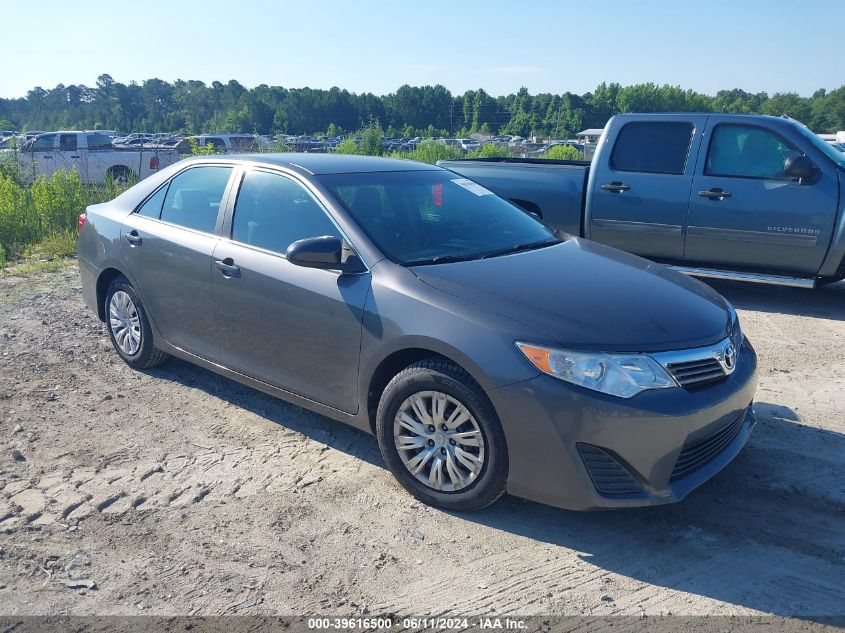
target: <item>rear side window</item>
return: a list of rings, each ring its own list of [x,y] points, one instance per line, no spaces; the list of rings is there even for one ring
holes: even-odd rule
[[[705,175],[754,178],[785,178],[784,168],[787,159],[794,155],[802,153],[781,136],[764,128],[739,124],[720,124],[713,130],[705,167]]]
[[[142,216],[159,219],[160,217],[163,203],[167,190],[167,186],[163,186],[154,194],[149,198],[138,208],[137,213]]]
[[[77,151],[77,134],[62,134],[60,137],[60,145],[59,149],[62,151]]]
[[[100,133],[94,133],[87,136],[88,149],[102,149],[106,148],[111,149],[112,145],[111,139],[108,135]]]
[[[214,233],[219,209],[232,169],[231,167],[217,166],[190,168],[172,179],[165,196],[161,214],[162,220],[184,227],[208,233]]]
[[[675,174],[684,174],[694,127],[688,122],[665,122],[632,122],[625,124],[617,136],[611,159],[611,167],[618,171]]]
[[[245,175],[239,191],[234,212],[232,235],[233,240],[266,249],[284,255],[289,245],[295,241],[306,238],[326,236],[341,237],[340,233],[325,211],[300,184],[282,175],[252,170]]]

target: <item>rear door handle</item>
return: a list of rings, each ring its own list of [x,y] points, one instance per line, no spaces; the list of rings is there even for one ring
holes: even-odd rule
[[[140,245],[142,242],[142,238],[135,229],[134,229],[125,236],[127,241],[129,242],[132,247]]]
[[[601,185],[601,189],[619,193],[629,190],[630,188],[629,186],[623,183],[616,181]]]
[[[711,188],[713,189],[699,191],[698,194],[701,197],[705,197],[714,200],[721,200],[732,196],[733,195],[719,188]]]
[[[214,264],[225,276],[232,277],[236,277],[240,276],[240,267],[234,264],[234,261],[230,256],[221,260],[215,260]]]

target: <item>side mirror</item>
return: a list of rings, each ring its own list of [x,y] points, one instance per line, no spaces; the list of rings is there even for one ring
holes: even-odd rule
[[[819,168],[815,164],[810,158],[804,155],[796,155],[788,157],[785,163],[784,170],[785,175],[794,178],[798,179],[801,184],[814,180],[817,176],[819,172]]]
[[[340,238],[332,236],[323,236],[298,240],[289,245],[286,254],[288,261],[298,266],[330,270],[338,270],[345,273],[361,272],[365,269],[362,262],[350,248],[346,247]]]

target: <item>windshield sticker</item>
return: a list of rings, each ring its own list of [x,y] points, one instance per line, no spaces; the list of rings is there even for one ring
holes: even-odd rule
[[[453,179],[452,182],[475,194],[477,196],[492,195],[492,192],[480,185],[466,178],[460,178],[458,179]]]

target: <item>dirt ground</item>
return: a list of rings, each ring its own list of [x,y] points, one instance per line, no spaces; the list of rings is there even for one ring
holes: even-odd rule
[[[449,514],[415,503],[386,472],[374,438],[177,360],[147,373],[132,372],[112,351],[103,326],[82,304],[79,276],[74,266],[28,278],[0,275],[0,612],[7,614],[446,614],[730,614],[769,613],[808,617],[845,613],[845,283],[815,291],[724,283],[713,284],[737,306],[745,329],[760,354],[761,378],[756,407],[759,423],[748,445],[731,466],[680,504],[656,508],[593,513],[563,511],[509,497],[476,515]]]

